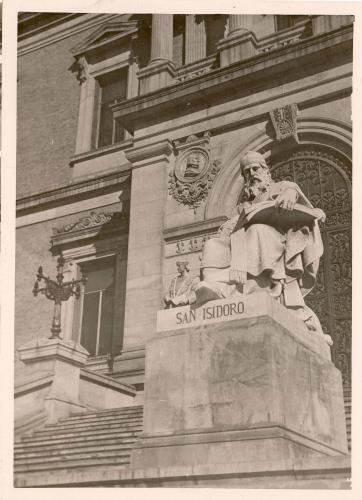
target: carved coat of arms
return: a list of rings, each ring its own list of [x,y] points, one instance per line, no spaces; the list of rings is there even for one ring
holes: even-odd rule
[[[179,156],[176,162],[175,169],[169,174],[169,192],[178,202],[194,209],[199,206],[206,197],[219,170],[221,165],[218,160],[211,162],[209,149],[203,145],[209,142],[209,135],[205,135],[203,139],[199,139],[195,136],[190,136],[184,145],[177,144],[175,148],[179,150]]]

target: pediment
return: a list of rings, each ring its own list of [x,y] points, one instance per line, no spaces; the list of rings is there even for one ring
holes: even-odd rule
[[[135,35],[138,31],[139,26],[137,21],[128,21],[124,22],[110,22],[106,23],[101,26],[78,45],[72,49],[73,56],[80,56],[107,45],[109,45],[123,38],[127,38],[129,36]]]

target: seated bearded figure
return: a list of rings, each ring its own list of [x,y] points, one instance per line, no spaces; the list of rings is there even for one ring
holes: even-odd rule
[[[199,305],[208,301],[227,297],[235,293],[249,294],[264,291],[268,292],[288,308],[293,310],[306,324],[310,330],[322,331],[319,321],[311,309],[306,306],[304,298],[314,287],[320,259],[324,250],[317,220],[307,224],[298,224],[287,229],[278,224],[278,216],[289,216],[295,208],[296,203],[312,209],[312,206],[297,184],[287,181],[273,182],[267,165],[262,155],[256,152],[250,151],[245,154],[241,161],[241,172],[244,182],[242,202],[239,207],[239,214],[226,221],[220,228],[216,237],[205,242],[201,265],[202,280],[196,288],[196,300]],[[273,221],[262,223],[254,223],[245,216],[257,203],[272,202]],[[320,219],[325,215],[319,209]]]

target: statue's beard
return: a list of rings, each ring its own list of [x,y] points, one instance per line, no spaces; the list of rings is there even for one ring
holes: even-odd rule
[[[266,192],[266,191],[272,182],[269,172],[264,172],[259,178],[255,178],[250,179],[245,182],[244,193],[244,199],[248,201],[252,201],[259,195]]]

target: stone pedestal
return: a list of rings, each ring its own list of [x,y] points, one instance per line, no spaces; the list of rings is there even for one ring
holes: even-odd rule
[[[26,369],[29,379],[39,379],[47,375],[52,377],[50,389],[45,398],[44,403],[44,409],[47,415],[47,422],[55,422],[61,417],[69,416],[71,412],[80,411],[84,409],[84,405],[80,403],[79,398],[80,372],[81,368],[85,366],[89,353],[81,345],[71,341],[65,341],[61,339],[39,339],[32,341],[18,349],[20,360],[27,365]],[[34,404],[37,396],[34,395]]]
[[[144,432],[132,454],[132,468],[215,465],[236,463],[241,464],[271,460],[297,460],[305,457],[342,455],[347,453],[347,446],[341,377],[339,372],[331,362],[329,348],[324,337],[308,331],[303,322],[265,293],[247,296],[239,295],[228,299],[213,301],[196,310],[191,310],[189,306],[160,312],[158,316],[158,334],[146,345],[146,384],[144,414]]]
[[[172,61],[163,60],[159,60],[152,63],[144,68],[138,72],[138,77],[140,84],[140,95],[143,95],[149,92],[151,92],[167,86],[173,83],[176,72],[175,67]]]
[[[245,60],[257,54],[257,41],[255,36],[251,31],[243,30],[235,31],[226,38],[219,41],[217,48],[220,54],[220,67],[228,66],[228,65]]]

